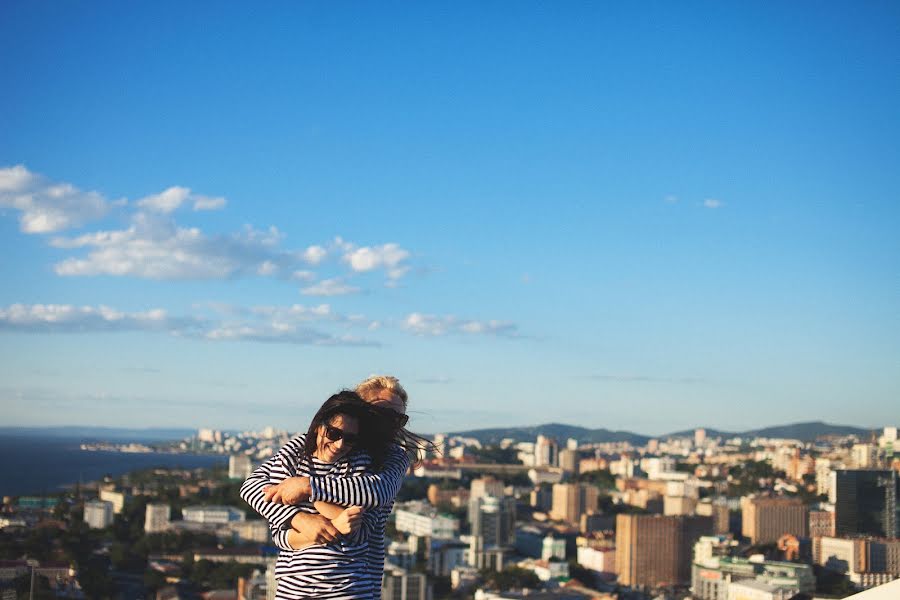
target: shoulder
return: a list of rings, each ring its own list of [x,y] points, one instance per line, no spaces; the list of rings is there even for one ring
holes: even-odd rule
[[[283,446],[282,450],[291,452],[297,454],[301,453],[305,447],[306,435],[304,432],[304,434],[300,434],[291,439]]]

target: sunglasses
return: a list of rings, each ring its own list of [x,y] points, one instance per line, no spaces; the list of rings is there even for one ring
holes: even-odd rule
[[[376,411],[381,418],[390,419],[393,425],[399,428],[403,427],[409,422],[409,417],[407,414],[401,413],[389,408],[376,408]]]
[[[345,444],[352,445],[356,443],[359,438],[358,434],[350,433],[338,428],[325,424],[325,437],[332,442],[336,442],[340,440],[344,440]]]

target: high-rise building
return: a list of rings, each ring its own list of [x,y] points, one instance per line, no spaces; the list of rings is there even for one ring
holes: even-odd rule
[[[701,447],[705,444],[706,438],[706,430],[703,428],[697,428],[694,432],[694,445],[697,447]]]
[[[575,483],[573,484],[554,484],[552,506],[550,513],[551,518],[574,524],[578,524],[582,514],[597,511],[599,492],[595,486],[583,483]]]
[[[555,440],[542,435],[538,435],[536,440],[534,453],[535,459],[534,466],[558,466],[558,457],[559,449],[558,444]]]
[[[144,528],[146,533],[150,534],[164,532],[169,528],[171,510],[169,504],[154,503],[150,503],[146,505],[145,516],[145,524]]]
[[[513,546],[515,541],[516,500],[512,497],[484,496],[470,499],[471,531],[471,536],[482,538],[481,547],[498,546]]]
[[[775,542],[785,534],[791,534],[799,538],[808,538],[808,527],[809,523],[808,508],[799,498],[777,497],[760,497],[750,496],[741,499],[742,521],[742,534],[754,544],[769,543]]]
[[[111,502],[100,500],[85,502],[83,518],[85,523],[91,528],[98,529],[102,529],[110,526],[113,522],[113,506]]]
[[[712,533],[712,517],[694,516],[677,516],[618,514],[617,519],[616,548],[616,570],[620,584],[631,586],[647,586],[651,587],[686,584],[690,581],[693,544],[701,537]]]
[[[250,457],[245,454],[239,454],[229,456],[228,476],[230,479],[237,480],[245,480],[252,472],[252,465],[250,459]]]
[[[382,600],[431,600],[432,595],[425,573],[411,573],[401,568],[387,564],[384,571],[382,590]]]
[[[559,467],[567,474],[578,474],[579,458],[577,450],[566,448],[559,451]]]
[[[851,461],[853,466],[857,469],[868,469],[878,467],[878,446],[874,444],[862,443],[853,445],[851,452]]]
[[[837,470],[835,474],[835,528],[837,535],[855,535],[859,534],[886,537],[898,537],[898,507],[897,497],[900,492],[900,478],[896,472],[891,470]]]
[[[501,498],[505,495],[503,482],[491,476],[487,476],[477,479],[473,479],[470,485],[470,491],[468,505],[468,518],[470,525],[476,517],[473,513],[473,507],[481,506],[474,501],[486,496],[491,496],[497,498]]]

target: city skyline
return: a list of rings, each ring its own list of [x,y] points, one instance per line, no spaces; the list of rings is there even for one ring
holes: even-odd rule
[[[872,428],[895,424],[900,385],[900,246],[898,82],[893,73],[900,46],[893,27],[900,13],[892,4],[801,6],[624,6],[558,7],[465,4],[392,7],[283,5],[247,19],[246,7],[123,6],[102,2],[80,7],[11,2],[0,8],[0,56],[8,91],[0,100],[0,277],[0,394],[6,425],[201,426],[249,431],[267,425],[300,429],[327,396],[376,372],[397,374],[410,393],[411,427],[425,433],[558,422],[658,435],[698,426],[734,431],[816,420]]]

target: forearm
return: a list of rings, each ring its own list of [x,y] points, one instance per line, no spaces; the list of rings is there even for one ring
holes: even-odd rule
[[[281,527],[295,515],[298,511],[297,507],[268,501],[264,497],[263,489],[267,486],[278,483],[295,474],[294,463],[302,446],[297,438],[289,442],[275,455],[260,465],[243,483],[240,490],[240,495],[251,507],[271,524],[276,527]]]
[[[379,473],[347,477],[315,477],[310,479],[311,500],[328,502],[348,506],[354,505],[366,508],[372,508],[391,503],[399,490],[409,465],[408,457],[399,447],[392,447],[383,470]]]
[[[343,511],[344,507],[336,504],[322,501],[318,501],[313,503],[317,511],[322,515],[330,520],[337,518]]]

